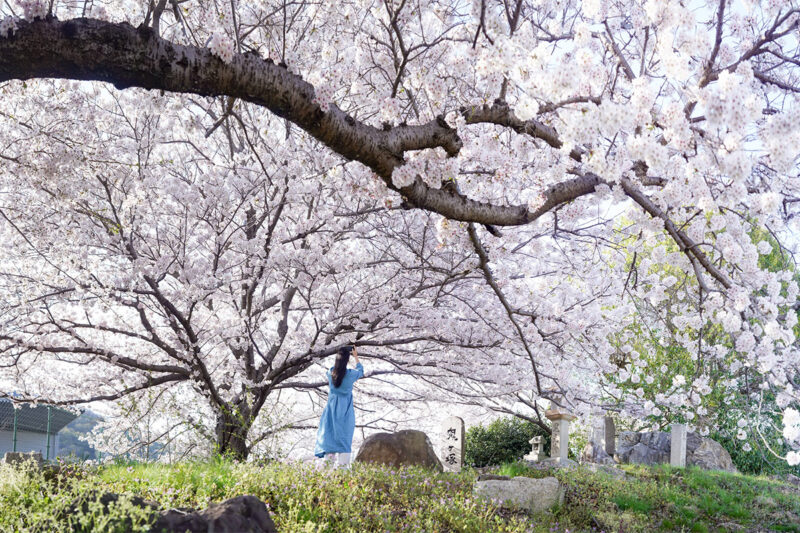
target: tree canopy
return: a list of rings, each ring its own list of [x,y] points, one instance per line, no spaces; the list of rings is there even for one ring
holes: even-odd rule
[[[5,247],[0,263],[0,384],[31,397],[66,404],[121,397],[154,387],[180,386],[203,398],[215,415],[219,446],[246,456],[248,433],[264,404],[280,389],[319,390],[321,359],[356,341],[374,363],[372,395],[391,402],[448,397],[519,412],[541,423],[537,399],[548,398],[585,414],[606,408],[603,376],[632,370],[616,334],[635,323],[641,299],[660,300],[683,278],[692,278],[692,300],[661,311],[689,328],[721,327],[719,338],[673,333],[668,342],[727,368],[733,358],[763,375],[763,390],[784,395],[784,437],[800,448],[797,347],[795,340],[797,285],[789,268],[767,268],[758,259],[774,250],[748,237],[754,230],[768,232],[787,257],[794,250],[800,145],[798,26],[800,11],[795,2],[486,0],[231,1],[182,0],[85,2],[26,0],[0,7],[0,231]],[[692,394],[704,394],[708,380],[697,374],[663,400],[690,413]],[[416,385],[386,392],[382,372],[412,376]]]

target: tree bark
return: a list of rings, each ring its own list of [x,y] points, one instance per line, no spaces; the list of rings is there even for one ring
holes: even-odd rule
[[[216,431],[216,445],[218,454],[238,461],[243,461],[247,459],[250,451],[247,443],[247,439],[252,423],[251,417],[241,409],[237,408],[229,408],[225,407],[217,416]]]

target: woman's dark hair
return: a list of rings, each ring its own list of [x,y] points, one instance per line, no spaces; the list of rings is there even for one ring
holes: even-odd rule
[[[352,346],[346,346],[341,348],[340,348],[335,361],[334,367],[331,373],[334,387],[339,388],[346,374],[347,366],[352,350]]]

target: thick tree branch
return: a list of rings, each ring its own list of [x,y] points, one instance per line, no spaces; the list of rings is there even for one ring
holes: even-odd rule
[[[465,118],[467,124],[490,123],[507,127],[522,135],[528,135],[542,140],[555,149],[561,149],[563,143],[554,128],[534,119],[524,121],[516,117],[507,103],[498,99],[491,106],[485,105],[481,107],[469,108],[462,108],[461,112]],[[581,153],[577,148],[570,151],[570,158],[580,161]]]
[[[419,178],[411,185],[399,189],[392,184],[393,170],[403,164],[405,151],[441,147],[451,156],[458,155],[462,145],[457,133],[440,118],[426,124],[379,129],[354,119],[334,105],[323,107],[316,99],[314,87],[285,68],[253,54],[236,55],[228,65],[204,48],[173,43],[159,37],[148,27],[135,28],[126,23],[116,24],[94,19],[80,18],[62,22],[49,17],[46,21],[20,22],[19,27],[10,37],[0,38],[0,80],[40,78],[54,78],[106,81],[119,88],[136,87],[210,96],[226,95],[262,106],[294,123],[346,159],[360,162],[372,169],[389,187],[405,196],[411,205],[438,213],[450,219],[499,226],[527,224],[557,206],[593,192],[601,179],[590,174],[556,184],[544,192],[544,201],[538,209],[531,210],[524,206],[499,206],[469,199],[452,188],[432,189]],[[499,101],[492,105],[461,110],[468,124],[493,123],[542,140],[559,150],[564,145],[554,128],[536,120],[523,121],[517,118],[505,102]],[[681,246],[727,287],[727,282],[695,247],[688,246]],[[582,151],[577,147],[568,154],[579,163],[582,159]],[[634,200],[647,210],[640,197]]]
[[[440,147],[452,156],[459,154],[462,144],[456,132],[440,118],[422,125],[400,126],[382,130],[358,121],[332,104],[325,109],[317,102],[314,87],[285,68],[253,54],[236,55],[228,65],[204,48],[180,45],[158,37],[150,28],[83,18],[61,21],[51,19],[32,22],[20,21],[19,27],[10,37],[0,38],[0,82],[14,79],[53,78],[110,82],[118,88],[136,87],[210,96],[226,95],[262,106],[296,124],[344,158],[362,163],[374,171],[389,187],[403,195],[411,205],[438,213],[450,219],[502,226],[528,224],[546,211],[539,209],[531,213],[525,206],[499,206],[470,199],[451,190],[430,188],[419,179],[407,187],[397,188],[392,183],[392,171],[403,163],[406,151]],[[576,192],[574,180],[554,188],[556,196],[547,200],[547,205],[553,206],[575,198],[561,195],[566,191]],[[547,140],[551,145],[560,144],[553,129],[542,125],[536,136]],[[475,117],[474,122],[499,122],[486,118]],[[583,187],[578,195],[590,193]],[[517,124],[504,124],[516,129]]]
[[[189,379],[186,375],[180,374],[168,374],[154,378],[150,378],[138,385],[133,385],[115,393],[103,394],[96,395],[81,399],[76,398],[72,399],[55,401],[44,401],[40,398],[32,398],[21,396],[12,396],[4,393],[0,393],[0,398],[9,399],[16,403],[38,402],[46,405],[63,406],[77,405],[100,401],[111,401],[116,400],[135,392],[155,387],[161,384],[185,381]]]

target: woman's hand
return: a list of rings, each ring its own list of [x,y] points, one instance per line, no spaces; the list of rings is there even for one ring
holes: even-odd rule
[[[356,365],[357,364],[359,363],[358,353],[357,355],[357,349],[355,345],[354,344],[352,354]]]

